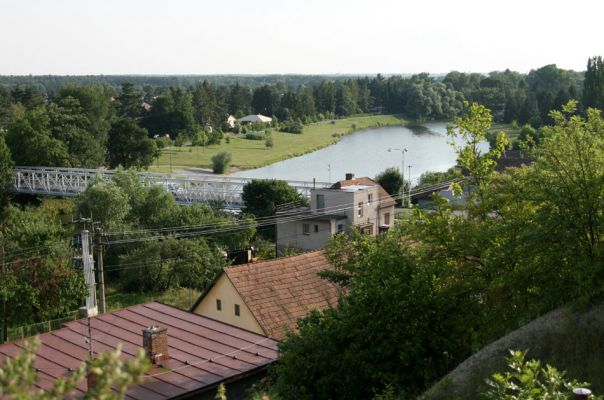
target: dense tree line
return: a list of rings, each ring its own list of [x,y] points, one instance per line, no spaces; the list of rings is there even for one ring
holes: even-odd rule
[[[470,174],[466,182],[469,196],[465,215],[461,215],[444,199],[435,197],[436,209],[430,212],[417,212],[386,234],[376,238],[358,233],[351,236],[336,236],[328,248],[328,257],[337,270],[325,275],[347,286],[347,294],[336,309],[313,313],[299,322],[300,334],[292,334],[280,346],[280,361],[274,369],[275,387],[282,397],[304,399],[369,398],[414,398],[471,354],[498,337],[559,306],[572,302],[578,305],[600,300],[603,293],[600,282],[604,271],[602,228],[604,224],[603,193],[604,122],[599,110],[587,109],[584,117],[577,114],[577,103],[572,101],[548,115],[553,123],[545,127],[543,140],[532,148],[534,164],[520,168],[510,168],[501,173],[494,171],[494,163],[505,144],[501,136],[494,154],[481,154],[472,148],[471,143],[485,137],[491,122],[491,113],[479,106],[472,106],[455,122],[467,145],[459,149],[460,161]]]
[[[0,77],[0,99],[0,125],[16,164],[82,167],[117,166],[144,168],[149,165],[167,140],[179,145],[187,141],[200,145],[220,143],[228,114],[239,118],[252,112],[272,116],[276,127],[288,132],[300,133],[302,125],[320,120],[373,112],[399,114],[418,120],[451,119],[462,112],[464,101],[479,102],[492,109],[495,121],[514,122],[535,127],[550,123],[549,110],[561,107],[570,99],[581,99],[586,106],[600,106],[603,100],[602,58],[589,59],[585,74],[548,65],[523,74],[507,70],[486,74],[451,72],[444,76],[435,77],[425,73],[404,77],[399,75],[367,77],[277,77],[243,77],[240,81],[224,77],[148,77],[112,77],[97,77],[98,81],[91,81],[92,77],[79,77],[75,82],[57,77]],[[62,84],[51,89],[31,84],[45,79]]]

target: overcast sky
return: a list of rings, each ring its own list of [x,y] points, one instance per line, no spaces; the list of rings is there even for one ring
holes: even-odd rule
[[[0,0],[0,74],[234,74],[301,73],[306,74],[447,72],[451,70],[483,72],[508,68],[522,72],[555,62],[561,68],[584,70],[588,56],[604,55],[604,32],[601,24],[604,7],[603,0],[544,1],[526,0],[268,0]]]

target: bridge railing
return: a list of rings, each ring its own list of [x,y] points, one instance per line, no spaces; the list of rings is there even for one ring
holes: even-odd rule
[[[186,176],[173,176],[161,174],[145,173],[139,173],[139,178],[142,184],[147,187],[158,185],[174,195],[177,202],[186,204],[195,203],[207,203],[217,201],[224,202],[225,206],[231,208],[238,208],[242,206],[241,194],[245,184],[253,180],[252,178],[204,175],[198,177]],[[40,195],[67,196],[75,196],[86,189],[95,177],[110,179],[115,174],[115,170],[67,168],[36,167],[17,166],[16,171],[14,190],[19,193],[26,193]],[[331,184],[324,182],[288,181],[289,185],[293,187],[300,193],[308,197],[313,187],[325,187]]]

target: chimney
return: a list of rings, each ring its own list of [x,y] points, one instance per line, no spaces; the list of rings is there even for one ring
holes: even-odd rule
[[[152,364],[157,364],[160,362],[169,358],[167,341],[168,339],[166,327],[153,326],[142,329],[143,335],[143,347],[145,350],[148,357]]]
[[[350,180],[354,179],[354,173],[346,173],[345,176],[346,180]]]
[[[574,398],[577,400],[586,400],[590,398],[592,393],[591,390],[584,388],[576,388],[573,390]]]

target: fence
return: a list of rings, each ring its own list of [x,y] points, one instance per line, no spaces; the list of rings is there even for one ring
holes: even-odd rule
[[[42,322],[34,324],[11,328],[10,326],[8,329],[8,341],[3,336],[2,324],[0,322],[0,343],[27,338],[28,337],[47,332],[61,328],[64,323],[73,321],[79,318],[79,311],[70,312],[66,317]]]

